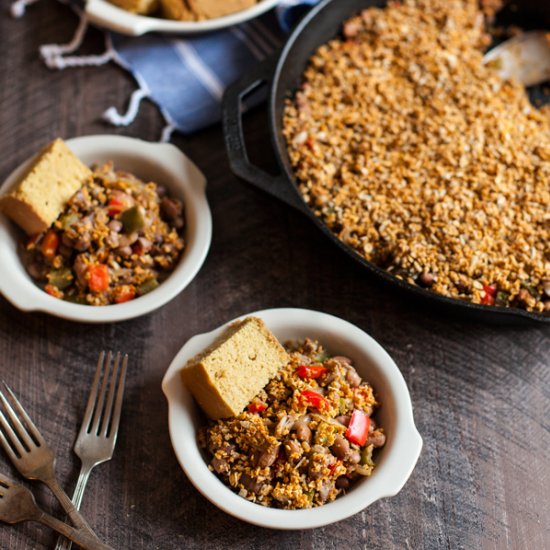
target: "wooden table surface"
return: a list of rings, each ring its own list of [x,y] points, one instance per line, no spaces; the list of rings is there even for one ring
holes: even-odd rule
[[[463,320],[429,309],[377,283],[319,233],[312,224],[296,212],[240,182],[229,170],[219,125],[186,138],[176,134],[172,141],[194,160],[206,175],[214,225],[211,252],[196,279],[175,300],[146,317],[116,324],[96,325],[75,324],[41,314],[20,312],[0,297],[0,377],[16,392],[57,454],[60,482],[71,494],[80,465],[72,450],[99,350],[116,348],[131,354],[122,422],[114,459],[94,470],[83,503],[83,513],[107,542],[117,549],[315,549],[539,549],[550,548],[550,382],[548,327],[504,327]],[[180,470],[169,441],[166,404],[159,384],[171,360],[188,338],[247,312],[284,305],[321,310],[349,320],[377,339],[397,362],[410,388],[416,422],[425,444],[415,470],[399,496],[379,501],[348,520],[320,529],[284,532],[254,527],[221,512],[198,493]],[[54,136],[68,138],[86,134],[117,133],[157,141],[164,125],[156,108],[145,101],[135,124],[118,130],[102,122],[100,115],[109,104],[123,110],[135,83],[117,66],[50,71],[40,61],[37,50],[41,44],[70,39],[77,20],[69,10],[52,0],[41,0],[20,20],[10,19],[4,2],[0,16],[0,179]],[[29,523],[13,527],[0,524],[0,548],[12,550],[53,548],[57,536],[45,528]],[[261,109],[247,115],[247,129],[261,162],[272,160],[265,134],[265,113]],[[82,51],[96,53],[102,50],[102,33],[91,29]],[[43,487],[32,485],[39,501],[59,516],[63,515]],[[0,456],[0,472],[17,477],[4,455]]]

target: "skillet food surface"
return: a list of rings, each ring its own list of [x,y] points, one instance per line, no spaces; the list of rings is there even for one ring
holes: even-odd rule
[[[290,163],[304,201],[341,241],[365,259],[404,281],[448,297],[479,304],[518,308],[540,313],[550,310],[550,279],[547,256],[550,159],[550,119],[548,108],[534,107],[520,83],[504,81],[482,62],[483,52],[491,42],[485,25],[492,12],[479,10],[476,2],[447,2],[428,0],[409,5],[391,5],[385,9],[369,8],[344,22],[341,36],[320,47],[311,58],[297,93],[285,103],[283,122]]]

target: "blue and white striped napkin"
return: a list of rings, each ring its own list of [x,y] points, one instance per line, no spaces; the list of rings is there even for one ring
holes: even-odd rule
[[[52,44],[41,47],[41,54],[49,68],[62,69],[74,66],[100,65],[112,60],[132,73],[139,87],[130,98],[127,113],[121,114],[111,107],[104,114],[105,118],[115,125],[126,125],[131,123],[138,113],[140,101],[144,98],[148,98],[158,105],[167,123],[162,139],[167,140],[173,130],[189,133],[218,122],[221,114],[220,106],[224,89],[255,64],[282,46],[285,35],[296,21],[313,5],[320,0],[284,0],[272,11],[254,20],[222,30],[192,37],[152,34],[136,37],[131,37],[113,33],[106,33],[106,52],[97,56],[80,56],[75,54],[87,29],[87,22],[78,5],[69,0],[70,5],[81,14],[81,22],[72,41],[65,45]],[[17,0],[12,6],[13,15],[21,16],[25,6],[38,0]]]

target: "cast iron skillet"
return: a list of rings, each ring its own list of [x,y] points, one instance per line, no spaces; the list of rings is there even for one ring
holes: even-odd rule
[[[369,6],[385,7],[386,2],[382,0],[324,0],[304,18],[291,34],[281,52],[263,62],[227,89],[223,103],[223,117],[225,141],[231,167],[234,173],[251,184],[295,208],[310,218],[323,233],[341,249],[352,257],[368,271],[395,287],[408,293],[411,298],[415,296],[452,311],[485,320],[502,323],[521,323],[550,322],[550,316],[528,312],[522,309],[480,305],[443,296],[393,277],[383,269],[364,259],[349,246],[340,241],[313,212],[300,195],[289,159],[282,131],[284,103],[300,85],[303,73],[310,57],[317,48],[339,34],[343,21]],[[244,98],[266,83],[269,89],[268,105],[269,130],[281,174],[274,176],[253,165],[248,159],[242,127],[242,107]],[[525,0],[525,9],[512,11],[515,18],[523,17],[522,24],[529,27],[529,20],[534,21],[534,27],[544,16],[550,28],[550,1]]]

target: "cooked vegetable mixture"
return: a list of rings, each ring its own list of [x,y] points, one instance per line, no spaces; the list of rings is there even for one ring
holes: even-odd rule
[[[343,24],[343,35],[320,47],[310,60],[301,88],[285,107],[284,130],[290,158],[304,199],[331,230],[360,255],[403,280],[447,296],[479,304],[521,308],[538,312],[550,312],[549,230],[550,128],[549,110],[533,107],[521,83],[501,79],[492,67],[483,64],[483,52],[490,41],[479,4],[498,6],[499,1],[457,0],[406,0],[388,3],[388,8],[368,8]]]
[[[349,358],[342,356],[329,357],[318,342],[307,339],[303,342],[286,345],[291,357],[289,364],[278,373],[239,416],[215,421],[199,433],[199,443],[210,455],[210,468],[241,496],[251,501],[267,506],[289,509],[306,508],[322,505],[348,490],[354,480],[371,474],[375,466],[373,450],[385,444],[386,436],[371,416],[378,405],[371,386],[360,378]]]
[[[182,201],[168,197],[164,188],[153,182],[146,183],[127,172],[114,170],[112,163],[108,163],[94,170],[93,175],[70,200],[65,210],[48,231],[32,238],[25,247],[25,265],[30,275],[52,296],[72,302],[91,305],[102,305],[123,303],[145,294],[158,286],[173,269],[184,247],[184,241],[181,235],[184,225]]]

